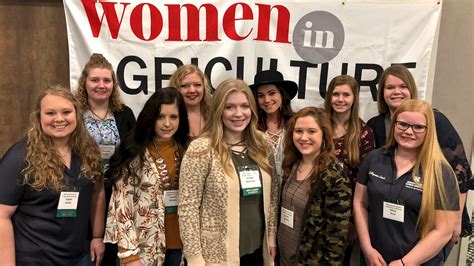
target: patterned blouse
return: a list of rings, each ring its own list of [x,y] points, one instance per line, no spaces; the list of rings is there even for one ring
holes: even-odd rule
[[[359,171],[359,167],[354,167],[350,166],[349,161],[349,157],[347,148],[345,145],[345,136],[334,139],[335,147],[335,152],[336,156],[343,165],[344,166],[344,170],[349,178],[353,189],[355,188],[355,182]],[[374,135],[372,129],[368,126],[360,119],[361,126],[360,124],[361,130],[359,145],[359,162],[361,163],[368,153],[375,148],[375,140]]]
[[[88,132],[94,139],[97,144],[102,145],[113,145],[116,147],[118,147],[120,143],[120,138],[118,128],[115,119],[116,118],[112,115],[106,119],[102,120],[96,119],[88,112],[83,113],[84,122]]]

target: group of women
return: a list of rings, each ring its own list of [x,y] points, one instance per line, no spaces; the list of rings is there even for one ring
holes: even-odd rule
[[[40,96],[32,114],[27,136],[9,149],[0,164],[0,245],[4,261],[19,265],[116,265],[116,260],[125,265],[339,265],[349,265],[352,246],[358,238],[364,259],[360,261],[369,265],[441,265],[444,260],[442,248],[458,240],[461,230],[461,212],[472,175],[459,137],[447,118],[416,97],[416,86],[410,73],[405,67],[398,65],[387,68],[379,81],[378,100],[380,115],[365,123],[359,118],[358,85],[355,79],[346,75],[335,77],[330,83],[326,94],[324,108],[306,107],[294,113],[289,102],[297,95],[298,86],[274,69],[256,74],[252,86],[238,79],[223,80],[212,95],[207,77],[194,65],[182,65],[170,78],[170,87],[157,89],[146,102],[136,120],[132,112],[120,99],[117,80],[111,65],[102,55],[93,54],[83,70],[75,97],[67,89],[57,86],[50,87]],[[436,133],[440,131],[452,133],[445,139]]]

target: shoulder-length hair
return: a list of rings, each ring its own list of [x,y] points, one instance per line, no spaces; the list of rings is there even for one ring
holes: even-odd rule
[[[389,107],[385,101],[384,96],[385,83],[388,76],[391,75],[396,77],[402,80],[405,84],[410,92],[411,99],[418,99],[417,91],[417,87],[414,78],[410,72],[405,66],[400,64],[396,64],[389,67],[385,69],[380,78],[378,83],[377,100],[378,111],[380,115],[389,111]]]
[[[277,88],[280,93],[282,101],[281,109],[279,110],[280,114],[279,113],[282,124],[278,126],[282,126],[285,127],[288,121],[292,116],[294,113],[291,106],[291,100],[286,92],[281,86],[277,86],[276,84],[272,84]],[[262,131],[266,131],[268,129],[267,126],[267,115],[265,111],[257,104],[258,116],[259,120],[258,121],[258,129]],[[254,90],[254,95],[255,99],[258,99],[258,88]]]
[[[295,113],[295,114],[289,121],[285,138],[284,153],[285,154],[282,165],[283,171],[284,172],[283,176],[287,178],[289,177],[293,166],[295,163],[302,159],[302,155],[295,145],[293,139],[293,134],[297,120],[302,117],[310,116],[314,119],[321,129],[323,134],[323,140],[320,153],[313,161],[314,169],[311,175],[311,189],[313,189],[318,177],[319,173],[325,169],[335,158],[335,147],[333,141],[333,132],[331,124],[327,116],[322,108],[310,107],[306,107]]]
[[[64,169],[64,164],[60,154],[54,147],[51,137],[45,134],[41,126],[41,103],[44,97],[51,95],[62,97],[73,104],[76,114],[76,128],[69,137],[68,143],[73,153],[78,157],[81,162],[81,175],[94,181],[101,176],[101,168],[100,153],[97,145],[90,136],[85,128],[80,108],[72,93],[66,88],[59,85],[55,85],[48,88],[37,98],[34,109],[30,115],[30,127],[27,133],[27,143],[26,166],[22,171],[23,179],[23,183],[38,191],[49,189],[59,191],[67,184],[63,173]]]
[[[181,87],[183,79],[188,75],[194,73],[198,74],[202,80],[204,89],[204,94],[200,104],[200,110],[203,117],[206,118],[209,116],[209,113],[211,101],[211,92],[210,83],[207,77],[196,65],[191,64],[187,64],[180,67],[174,72],[170,78],[170,86],[175,88],[179,90]]]
[[[177,104],[179,113],[179,126],[173,138],[178,144],[179,154],[183,154],[186,147],[188,137],[189,125],[187,117],[187,113],[183,98],[177,89],[170,87],[157,89],[146,102],[143,108],[139,114],[134,128],[127,134],[124,140],[120,145],[119,150],[111,157],[109,170],[106,172],[106,176],[115,183],[122,178],[125,182],[131,177],[131,184],[135,185],[139,185],[141,180],[140,173],[147,145],[152,142],[156,135],[155,128],[156,121],[161,113],[161,106],[164,104]]]
[[[89,60],[84,67],[81,73],[78,83],[78,87],[75,95],[84,111],[90,109],[88,101],[88,96],[86,88],[86,81],[89,75],[90,70],[96,68],[106,69],[111,71],[112,76],[113,86],[112,92],[109,99],[109,107],[112,112],[122,111],[124,107],[124,103],[122,102],[118,88],[118,81],[116,75],[112,66],[110,62],[101,54],[93,53]]]
[[[246,143],[249,156],[262,168],[268,172],[272,172],[272,167],[269,162],[269,158],[271,149],[269,143],[264,134],[258,131],[257,126],[258,116],[257,118],[256,103],[250,88],[244,81],[236,79],[230,79],[224,81],[218,86],[212,99],[210,115],[203,130],[203,136],[208,137],[211,141],[211,148],[217,152],[220,156],[222,165],[228,175],[233,171],[228,161],[230,160],[230,148],[224,139],[224,126],[222,120],[223,114],[227,100],[230,94],[238,92],[244,93],[248,99],[251,111],[251,119],[249,124],[245,129],[242,136]]]
[[[443,154],[438,142],[434,116],[432,108],[426,101],[413,99],[403,102],[396,110],[392,119],[392,123],[388,140],[384,147],[386,149],[399,146],[394,137],[395,123],[399,114],[405,112],[420,112],[425,116],[427,123],[425,138],[421,146],[418,150],[418,154],[412,174],[413,180],[417,180],[415,176],[422,176],[423,184],[422,202],[418,218],[418,224],[422,238],[434,228],[435,208],[436,199],[439,198],[443,209],[449,206],[444,185],[442,172],[443,166],[448,169],[452,169]],[[453,178],[455,176],[453,171]]]
[[[350,115],[349,120],[347,126],[347,133],[344,138],[345,147],[347,147],[349,163],[352,167],[358,166],[360,162],[359,151],[360,138],[361,126],[361,120],[359,116],[359,86],[357,81],[352,76],[346,75],[340,75],[333,78],[330,83],[325,97],[324,107],[325,111],[329,117],[332,125],[334,128],[335,122],[334,120],[335,112],[332,107],[332,95],[334,91],[337,86],[345,85],[349,86],[354,96],[354,100],[350,110]]]

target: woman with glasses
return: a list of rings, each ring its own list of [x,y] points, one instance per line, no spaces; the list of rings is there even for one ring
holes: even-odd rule
[[[398,107],[393,116],[388,140],[384,147],[370,152],[361,165],[355,191],[353,207],[356,227],[361,246],[367,265],[442,265],[444,258],[441,251],[451,238],[456,226],[457,211],[459,210],[459,194],[455,174],[444,156],[438,143],[433,111],[428,103],[420,100],[407,100]]]
[[[464,212],[459,211],[458,223],[456,229],[446,250],[445,257],[447,258],[451,246],[458,242],[460,236],[466,236],[471,234],[471,226],[465,206],[467,191],[474,188],[474,182],[463,144],[458,133],[446,116],[438,110],[433,110],[436,130],[442,134],[437,135],[437,140],[441,148],[443,154],[455,172],[459,184],[460,196],[460,205]],[[391,125],[391,117],[397,108],[404,102],[410,99],[417,99],[417,88],[413,77],[409,70],[403,65],[394,65],[385,69],[381,76],[378,85],[377,100],[379,115],[369,119],[367,123],[372,129],[375,135],[376,143],[376,147],[381,147],[385,144]]]

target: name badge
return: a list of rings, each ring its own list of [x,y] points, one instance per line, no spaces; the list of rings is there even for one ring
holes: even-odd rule
[[[291,228],[293,228],[294,214],[294,212],[290,210],[283,207],[281,209],[281,223]]]
[[[262,185],[260,179],[260,175],[258,166],[254,165],[250,165],[252,166],[239,166],[238,168],[241,187],[243,194],[243,196],[248,196],[262,194]]]
[[[404,205],[384,201],[383,204],[383,218],[392,220],[404,223]]]
[[[106,160],[110,159],[114,153],[115,151],[115,146],[113,145],[99,145],[99,147],[101,155],[101,159]]]
[[[77,191],[61,191],[58,205],[56,215],[56,217],[76,217],[77,213],[77,208],[79,196],[79,192]]]
[[[165,213],[175,213],[177,212],[177,208],[179,201],[179,190],[165,190],[164,193],[164,197]]]

